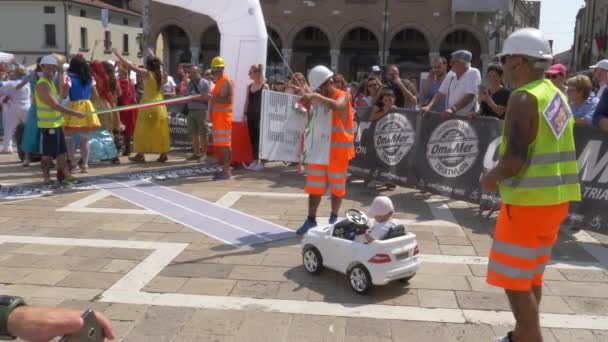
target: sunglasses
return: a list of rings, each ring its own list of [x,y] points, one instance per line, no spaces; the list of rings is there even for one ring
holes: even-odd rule
[[[508,58],[514,56],[512,55],[505,55],[501,57],[500,58],[501,65],[502,63],[503,65],[507,63],[506,62]]]

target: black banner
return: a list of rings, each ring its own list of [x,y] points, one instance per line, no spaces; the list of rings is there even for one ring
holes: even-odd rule
[[[483,209],[496,209],[501,202],[497,193],[482,193],[479,180],[483,172],[495,167],[498,160],[498,149],[500,142],[503,122],[494,118],[478,118],[472,121],[462,117],[443,121],[436,113],[422,117],[416,111],[396,110],[375,122],[369,122],[370,109],[358,110],[356,117],[357,131],[355,139],[356,155],[350,165],[350,171],[355,175],[370,179],[416,188],[455,199],[480,204]],[[577,126],[574,130],[583,201],[572,205],[570,219],[594,230],[608,230],[608,212],[606,208],[608,204],[608,139],[596,128]]]
[[[413,186],[417,184],[414,174],[409,166],[414,156],[416,137],[416,127],[418,120],[418,113],[408,112],[404,110],[396,110],[375,122],[369,122],[370,110],[363,112],[358,112],[358,116],[364,117],[357,119],[357,132],[355,141],[356,151],[356,158],[350,162],[350,171],[365,178],[379,180],[406,186]]]
[[[428,115],[421,120],[419,132],[419,145],[416,151],[416,157],[414,167],[418,180],[418,188],[452,198],[472,202],[479,203],[481,199],[481,190],[479,180],[484,169],[484,157],[488,154],[494,156],[494,150],[487,150],[493,140],[501,135],[502,122],[494,118],[480,118],[473,120],[458,118],[444,121],[437,115]]]
[[[192,142],[191,137],[188,130],[187,119],[185,115],[180,112],[169,111],[168,115],[169,115],[170,142],[172,148],[192,148]]]
[[[574,132],[581,185],[583,201],[572,206],[572,211],[574,214],[571,218],[582,223],[593,230],[608,229],[608,193],[608,144],[607,137],[597,129],[589,127],[576,127]]]

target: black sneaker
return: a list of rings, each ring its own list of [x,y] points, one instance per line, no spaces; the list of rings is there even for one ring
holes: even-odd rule
[[[222,171],[214,175],[213,180],[217,181],[222,180],[230,180],[232,176],[231,173],[225,172]]]

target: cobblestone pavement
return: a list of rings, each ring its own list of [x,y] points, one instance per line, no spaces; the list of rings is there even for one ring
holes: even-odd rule
[[[491,244],[494,219],[479,218],[473,205],[422,194],[414,190],[400,188],[387,193],[396,204],[397,218],[416,221],[408,228],[416,233],[421,252],[434,262],[425,262],[410,284],[394,283],[373,289],[368,296],[355,296],[342,275],[326,270],[317,278],[303,271],[298,240],[294,238],[238,249],[112,196],[101,196],[79,210],[69,210],[72,203],[95,194],[97,190],[64,194],[0,204],[0,293],[24,296],[30,304],[95,309],[107,314],[122,341],[415,341],[489,341],[508,330],[511,318],[506,297],[501,291],[486,284],[484,260],[474,257],[486,257]],[[547,269],[542,307],[545,341],[608,341],[608,267],[606,259],[608,235],[597,232],[575,232],[564,226],[552,259],[562,263]],[[293,229],[299,226],[306,216],[306,197],[292,195],[283,197],[277,194],[301,194],[304,180],[293,168],[274,164],[263,172],[236,171],[234,180],[213,182],[209,176],[164,181],[163,185],[211,201],[218,201],[235,209]],[[1,155],[0,160],[0,183],[25,183],[39,180],[38,164],[25,169],[13,161],[14,156]],[[348,195],[342,207],[366,209],[377,192],[365,189],[361,183],[354,182],[348,186]],[[124,163],[118,167],[107,166],[91,167],[91,175],[129,172],[159,167],[157,162],[140,165]],[[323,200],[319,217],[329,216],[329,202]],[[454,221],[452,225],[423,224],[432,220]],[[172,165],[184,163],[180,155],[172,155]]]

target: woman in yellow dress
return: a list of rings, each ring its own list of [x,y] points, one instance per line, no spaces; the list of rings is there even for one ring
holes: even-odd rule
[[[69,107],[73,110],[87,114],[85,118],[80,118],[68,115],[64,116],[65,123],[66,143],[71,170],[76,167],[76,161],[74,155],[74,149],[71,142],[73,134],[78,133],[80,137],[80,160],[78,163],[82,173],[88,173],[88,168],[89,146],[88,133],[102,126],[97,115],[89,113],[96,112],[90,98],[97,96],[93,82],[91,69],[89,63],[81,56],[76,55],[71,61],[68,70],[68,75],[70,80],[69,95]]]
[[[128,159],[135,162],[145,162],[144,153],[159,153],[158,162],[166,162],[168,159],[167,154],[170,148],[170,138],[167,108],[163,105],[139,110],[136,123],[133,139],[134,149],[137,155]],[[151,56],[147,57],[145,64],[147,68],[143,69],[138,67],[126,59],[114,48],[113,51],[118,59],[131,70],[134,70],[144,81],[144,92],[140,104],[163,100],[162,89],[162,78],[161,61],[157,57]]]

